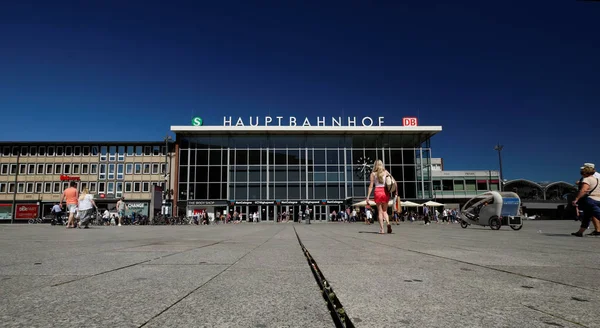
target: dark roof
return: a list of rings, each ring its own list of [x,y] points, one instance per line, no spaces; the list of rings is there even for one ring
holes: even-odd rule
[[[164,145],[166,141],[0,141],[0,146],[28,146],[67,145],[97,145],[116,146],[139,145]]]

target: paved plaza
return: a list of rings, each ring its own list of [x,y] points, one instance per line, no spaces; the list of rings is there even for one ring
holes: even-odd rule
[[[402,223],[389,235],[377,235],[377,225],[330,223],[324,224],[270,223],[206,226],[145,226],[99,227],[83,230],[46,225],[0,225],[0,327],[334,327],[334,322],[296,235],[309,252],[332,287],[355,327],[600,327],[600,288],[594,285],[600,275],[600,237],[570,237],[579,224],[572,221],[527,221],[520,232],[505,227],[496,232],[482,227],[461,228],[458,224],[438,224]]]

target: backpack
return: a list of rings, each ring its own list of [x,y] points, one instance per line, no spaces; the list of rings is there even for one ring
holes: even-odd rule
[[[396,181],[391,174],[388,173],[384,179],[384,181],[386,189],[390,195],[396,193]]]

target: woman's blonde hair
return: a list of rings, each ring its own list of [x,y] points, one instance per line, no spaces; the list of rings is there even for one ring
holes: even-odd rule
[[[385,168],[383,162],[380,160],[376,160],[374,164],[374,167],[372,172],[375,174],[379,182],[382,183],[384,182]]]
[[[89,195],[89,189],[86,187],[85,187],[80,195],[79,200],[83,200],[88,193]]]
[[[596,168],[588,167],[587,166],[582,169],[581,170],[581,174],[587,176],[593,175],[596,172],[595,169]]]

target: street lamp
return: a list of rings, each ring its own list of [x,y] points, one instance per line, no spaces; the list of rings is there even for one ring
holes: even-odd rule
[[[504,146],[498,143],[494,148],[494,150],[498,151],[499,160],[500,176],[500,191],[503,191],[503,182],[504,184],[503,175],[502,160],[501,151],[502,151]]]

